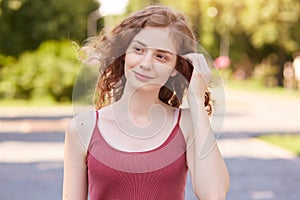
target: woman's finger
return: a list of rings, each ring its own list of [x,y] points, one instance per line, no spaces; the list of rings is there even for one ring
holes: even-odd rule
[[[206,84],[210,83],[212,76],[212,72],[206,61],[206,60],[203,54],[195,53],[191,53],[183,56],[186,59],[190,62],[191,62],[194,68],[194,72],[192,73],[200,74],[206,83]]]

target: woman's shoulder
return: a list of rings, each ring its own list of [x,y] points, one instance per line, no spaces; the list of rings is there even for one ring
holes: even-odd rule
[[[74,137],[72,138],[78,137],[81,143],[84,147],[84,149],[88,150],[87,149],[95,126],[96,120],[96,112],[95,110],[91,110],[91,111],[84,112],[76,115],[70,121],[66,131],[69,136],[70,137]]]

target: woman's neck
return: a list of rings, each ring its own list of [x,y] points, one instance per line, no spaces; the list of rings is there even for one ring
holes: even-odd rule
[[[160,106],[162,102],[160,101],[158,97],[159,89],[153,90],[147,90],[143,88],[133,89],[125,85],[124,92],[121,99],[124,103],[126,103],[131,112],[137,114],[144,114],[149,112],[149,109],[155,105],[160,104]]]
[[[157,90],[147,90],[143,88],[135,89],[132,88],[125,85],[124,91],[122,96],[121,99],[116,103],[120,105],[116,107],[118,107],[120,111],[120,112],[124,112],[128,113],[131,118],[139,124],[144,125],[148,124],[151,121],[150,116],[150,110],[156,106],[163,106],[163,103],[159,100],[158,95],[159,89]]]

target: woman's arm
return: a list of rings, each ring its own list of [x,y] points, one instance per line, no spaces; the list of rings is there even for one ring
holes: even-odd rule
[[[87,177],[86,156],[86,150],[79,136],[79,135],[76,123],[78,120],[72,119],[66,131],[65,135],[64,158],[64,171],[63,194],[63,200],[86,200],[88,195]]]
[[[209,122],[205,122],[205,115],[202,119],[198,116],[196,117],[200,120],[198,121],[199,127],[197,133],[192,130],[188,134],[187,145],[187,162],[191,177],[194,192],[199,199],[204,200],[222,200],[226,199],[226,194],[228,190],[229,186],[229,177],[227,169],[224,161],[220,153],[212,132],[213,131],[207,129],[209,126]],[[190,111],[186,110],[182,112],[182,117],[188,118],[187,115],[189,115],[194,125],[195,121],[193,115]],[[203,109],[203,112],[199,115],[203,114],[207,115],[205,109]],[[182,119],[182,123],[186,123],[190,124],[190,122],[184,122],[186,119]]]
[[[187,133],[187,160],[189,169],[191,176],[193,188],[197,197],[202,200],[224,200],[229,187],[229,175],[224,160],[221,155],[219,150],[211,128],[209,119],[204,104],[204,96],[207,86],[205,79],[209,78],[209,74],[200,74],[200,72],[210,72],[202,54],[192,54],[185,57],[191,60],[194,66],[194,70],[190,84],[188,95],[188,102],[190,107],[188,110],[184,110],[182,114],[182,125]],[[203,66],[203,62],[205,62],[206,66]],[[196,66],[201,64],[202,66]]]

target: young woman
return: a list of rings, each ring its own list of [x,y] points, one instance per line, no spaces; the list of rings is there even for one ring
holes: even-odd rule
[[[66,132],[65,145],[64,176],[63,199],[87,199],[88,194],[92,200],[119,199],[129,200],[154,199],[184,199],[187,170],[190,173],[194,192],[200,200],[219,199],[225,199],[229,184],[229,178],[226,166],[217,146],[210,125],[209,116],[211,109],[207,84],[211,75],[209,68],[202,54],[196,53],[196,46],[195,37],[182,14],[167,7],[161,6],[150,6],[131,15],[113,29],[109,35],[103,35],[89,47],[93,48],[93,53],[99,60],[100,74],[96,88],[96,110],[85,114],[79,114],[71,121]],[[180,108],[185,92],[189,106],[185,109]]]

